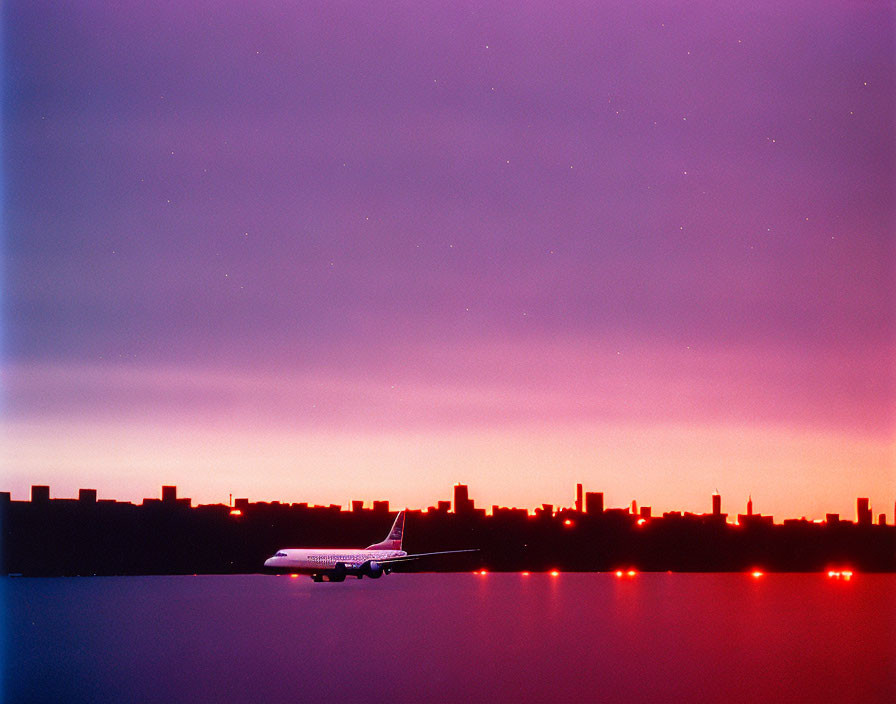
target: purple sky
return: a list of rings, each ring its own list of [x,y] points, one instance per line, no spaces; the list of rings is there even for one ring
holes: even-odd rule
[[[661,509],[705,510],[716,487],[737,506],[752,492],[758,509],[787,515],[851,512],[857,494],[891,514],[896,493],[894,438],[894,241],[896,46],[891,3],[690,4],[410,3],[375,7],[327,2],[58,3],[15,0],[4,5],[4,384],[3,487],[23,499],[30,483],[51,483],[56,496],[94,485],[102,495],[138,499],[173,481],[199,501],[226,500],[228,492],[255,498],[333,502],[384,497],[399,505],[428,506],[462,479],[484,503],[569,503],[576,479],[622,505],[636,497]]]

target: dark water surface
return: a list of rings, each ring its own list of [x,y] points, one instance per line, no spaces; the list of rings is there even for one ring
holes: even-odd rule
[[[896,702],[896,575],[856,575],[848,582],[821,575],[648,574],[619,578],[612,574],[488,574],[398,574],[376,581],[315,584],[306,578],[238,576],[0,579],[5,604],[4,701],[217,702],[389,701],[406,702],[598,702]]]

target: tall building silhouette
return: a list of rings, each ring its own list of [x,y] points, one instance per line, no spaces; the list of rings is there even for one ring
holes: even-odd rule
[[[576,487],[576,491],[575,510],[578,512],[582,512],[583,508],[583,487],[582,483],[577,483]]]
[[[857,522],[861,525],[871,525],[872,521],[872,515],[869,498],[857,498]]]
[[[50,498],[49,489],[50,489],[48,485],[33,485],[31,488],[31,503],[44,503],[49,502]]]
[[[599,514],[604,512],[604,494],[601,492],[586,492],[585,497],[585,510],[587,514]]]
[[[719,493],[714,493],[712,496],[712,513],[715,517],[721,515],[721,497]]]
[[[747,506],[747,515],[752,517],[753,513],[753,504],[751,496],[751,494],[748,499]]]
[[[177,486],[163,485],[162,488],[162,502],[166,504],[175,504],[177,500]]]
[[[455,484],[454,489],[454,512],[457,514],[465,514],[473,512],[473,502],[469,499],[468,490],[468,486],[464,484]]]

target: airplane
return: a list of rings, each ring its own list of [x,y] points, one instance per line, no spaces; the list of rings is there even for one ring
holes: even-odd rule
[[[313,581],[322,582],[325,578],[331,582],[343,582],[347,576],[354,576],[360,579],[365,576],[375,579],[390,573],[396,563],[419,559],[425,557],[479,551],[475,549],[455,550],[414,554],[409,554],[401,549],[406,512],[400,510],[385,540],[362,549],[326,548],[307,549],[299,548],[280,549],[264,562],[265,569],[272,572],[310,575]]]

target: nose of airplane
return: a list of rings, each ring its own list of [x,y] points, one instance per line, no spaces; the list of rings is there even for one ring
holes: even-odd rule
[[[264,567],[273,567],[275,563],[274,562],[276,558],[272,557],[267,559],[264,563]]]

